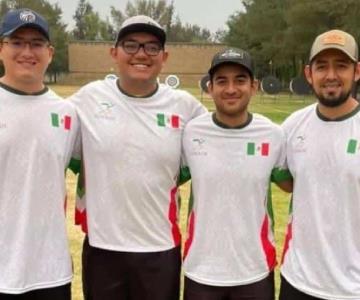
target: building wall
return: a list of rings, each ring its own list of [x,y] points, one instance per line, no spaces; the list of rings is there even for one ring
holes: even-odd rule
[[[175,74],[180,78],[181,86],[186,87],[197,86],[199,81],[206,72],[209,67],[213,55],[226,47],[221,44],[195,44],[167,43],[167,49],[169,56],[168,60],[160,75],[160,79],[162,83],[168,74]],[[112,73],[116,74],[116,66],[113,62],[109,53],[112,43],[106,42],[71,42],[68,47],[69,55],[69,74],[60,81],[65,84],[83,84],[90,81],[103,78],[107,74]]]

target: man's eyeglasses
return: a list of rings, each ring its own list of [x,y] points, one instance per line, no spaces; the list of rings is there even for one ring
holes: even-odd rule
[[[120,45],[127,54],[135,54],[142,48],[147,55],[151,56],[155,56],[159,54],[162,49],[163,51],[163,45],[162,47],[161,43],[155,42],[151,42],[141,43],[137,41],[127,40],[126,40],[119,43],[118,46]]]
[[[29,40],[15,39],[11,39],[6,41],[1,41],[1,43],[6,44],[11,48],[15,50],[21,50],[25,49],[26,45],[29,45],[30,49],[35,51],[39,51],[43,50],[48,47],[49,47],[49,42],[45,40]]]

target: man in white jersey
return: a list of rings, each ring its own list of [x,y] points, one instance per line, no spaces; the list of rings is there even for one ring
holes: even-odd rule
[[[64,209],[66,192],[65,187],[65,170],[69,163],[79,126],[73,105],[64,101],[51,90],[43,84],[44,74],[53,56],[54,50],[50,43],[48,23],[42,16],[28,9],[18,9],[7,12],[3,18],[0,27],[0,58],[4,66],[5,73],[0,79],[0,226],[0,300],[23,300],[38,299],[49,300],[71,300],[71,290],[72,268],[66,232],[65,215]]]
[[[239,299],[268,300],[274,299],[274,277],[273,270],[276,264],[276,258],[273,231],[273,219],[270,184],[272,179],[285,189],[291,189],[291,182],[287,173],[282,168],[285,163],[284,135],[280,127],[263,116],[248,112],[248,106],[252,96],[256,93],[258,82],[254,77],[252,58],[247,52],[240,49],[231,48],[218,53],[214,56],[209,72],[210,81],[208,87],[216,108],[215,113],[204,114],[188,123],[184,132],[183,144],[185,165],[189,167],[192,179],[192,201],[190,211],[184,264],[185,276],[185,300],[208,300]]]
[[[305,69],[306,78],[312,87],[318,102],[292,114],[283,124],[287,141],[287,158],[288,166],[294,178],[294,189],[291,207],[292,211],[285,244],[281,271],[282,279],[280,300],[331,299],[335,300],[360,299],[360,236],[358,230],[360,226],[360,173],[358,167],[360,163],[360,105],[351,95],[352,84],[360,78],[360,70],[358,60],[358,46],[352,35],[339,30],[330,30],[316,37],[311,49],[309,63]]]
[[[86,207],[83,197],[77,204],[77,222],[87,228],[88,238],[85,239],[83,251],[83,273],[84,293],[86,299],[179,300],[180,256],[180,233],[178,225],[178,198],[177,183],[180,166],[182,132],[186,123],[191,119],[205,112],[205,108],[192,96],[184,91],[175,90],[157,83],[157,78],[168,56],[165,47],[166,34],[159,24],[149,17],[140,15],[129,18],[122,25],[115,43],[110,52],[111,56],[118,67],[119,78],[115,80],[111,78],[90,83],[70,98],[76,106],[81,121],[86,195]]]

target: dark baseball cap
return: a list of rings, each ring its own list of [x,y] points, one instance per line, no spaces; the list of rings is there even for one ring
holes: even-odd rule
[[[152,34],[157,37],[162,45],[164,46],[166,39],[166,35],[165,31],[161,26],[161,25],[151,18],[147,16],[143,15],[137,15],[127,19],[123,22],[118,34],[116,42],[122,39],[127,35],[131,33],[142,32],[146,32]]]
[[[20,9],[9,10],[4,16],[1,22],[0,29],[0,37],[4,37],[9,36],[17,30],[24,27],[28,27],[36,29],[40,32],[45,36],[47,40],[50,40],[49,30],[49,26],[46,20],[39,14],[32,10],[25,8]]]
[[[229,48],[215,54],[215,55],[212,60],[210,70],[209,68],[208,72],[211,77],[215,72],[216,68],[223,64],[227,64],[229,63],[233,64],[237,64],[244,67],[245,68],[249,71],[251,77],[254,77],[253,66],[253,62],[251,57],[249,53],[241,49],[235,48]]]

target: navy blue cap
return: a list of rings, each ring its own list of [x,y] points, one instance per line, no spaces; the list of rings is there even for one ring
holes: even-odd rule
[[[1,22],[0,29],[0,37],[4,37],[9,36],[17,30],[24,27],[28,27],[36,29],[40,32],[45,36],[47,40],[50,40],[49,33],[49,26],[46,20],[40,15],[34,11],[26,8],[21,8],[23,9],[10,10],[5,14]]]

